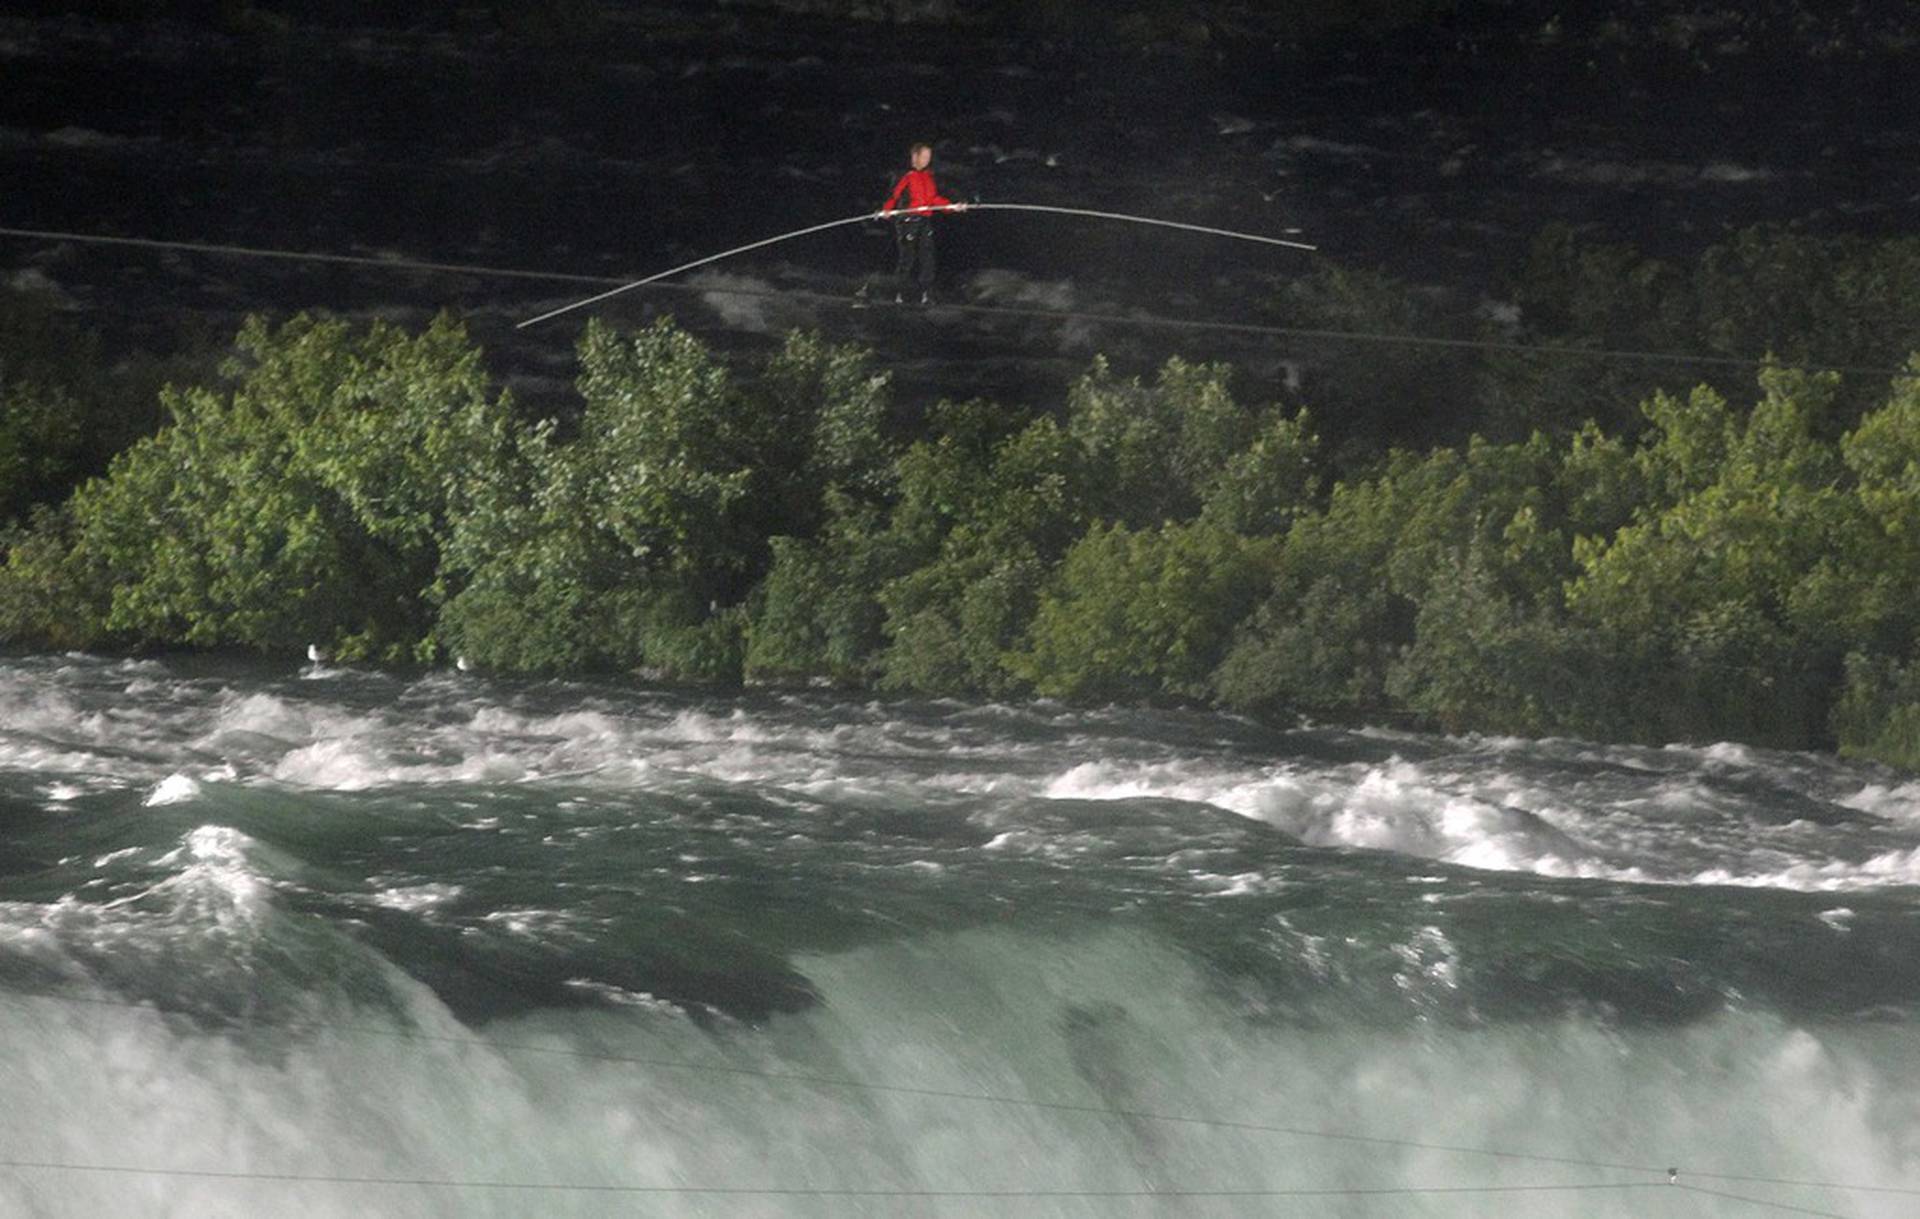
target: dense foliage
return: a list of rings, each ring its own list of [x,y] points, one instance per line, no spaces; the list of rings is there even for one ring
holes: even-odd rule
[[[1383,441],[1420,447],[1463,444],[1472,435],[1519,441],[1535,430],[1568,434],[1591,420],[1612,434],[1633,435],[1645,424],[1637,405],[1654,392],[1706,384],[1733,398],[1751,386],[1751,361],[1763,354],[1860,371],[1897,368],[1907,359],[1920,318],[1920,238],[1878,239],[1814,235],[1775,225],[1745,229],[1688,260],[1663,258],[1557,224],[1546,227],[1500,279],[1504,308],[1463,292],[1421,288],[1328,262],[1286,284],[1271,301],[1270,318],[1285,325],[1379,336],[1376,342],[1302,340],[1297,349],[1313,368],[1309,394],[1334,459],[1375,459]],[[1821,423],[1831,437],[1855,422],[1884,394],[1886,376],[1850,376]]]
[[[110,359],[102,337],[72,321],[49,295],[27,288],[0,286],[0,525],[20,520],[38,506],[62,502],[80,480],[103,471],[111,458],[138,437],[152,431],[160,421],[157,393],[167,380],[200,375],[207,361],[195,353],[195,335],[181,335],[181,353],[163,357],[144,351],[118,352]]]
[[[1170,359],[1148,376],[1125,375],[1097,358],[1053,411],[945,402],[906,421],[873,354],[800,333],[753,365],[730,364],[669,321],[630,334],[594,323],[579,342],[579,411],[560,420],[524,418],[452,318],[416,331],[306,317],[247,324],[219,376],[163,393],[164,424],[126,442],[107,468],[9,534],[0,583],[0,636],[22,646],[325,646],[344,658],[470,662],[502,672],[634,670],[674,680],[837,683],[934,695],[1195,699],[1260,713],[1407,717],[1448,728],[1654,741],[1728,738],[1792,747],[1827,746],[1920,766],[1920,440],[1920,357],[1892,378],[1767,367],[1756,377],[1661,385],[1647,369],[1582,379],[1522,353],[1501,353],[1464,378],[1436,374],[1431,350],[1377,351],[1346,380],[1324,368],[1304,392],[1314,411],[1241,401],[1228,367]],[[1856,318],[1900,305],[1920,258],[1902,242],[1814,257],[1792,233],[1745,234],[1686,270],[1549,233],[1520,288],[1522,331],[1615,344],[1669,336],[1884,360],[1886,341]],[[24,356],[0,365],[8,433],[42,438],[1,450],[16,506],[55,499],[29,460],[58,455],[73,388]],[[1398,443],[1368,449],[1349,419],[1337,448],[1326,440],[1326,411],[1418,401],[1424,385],[1508,426],[1441,441],[1379,423]],[[1392,285],[1344,273],[1299,286],[1292,299],[1391,321]],[[1816,286],[1765,312],[1736,283],[1775,294],[1782,265]]]

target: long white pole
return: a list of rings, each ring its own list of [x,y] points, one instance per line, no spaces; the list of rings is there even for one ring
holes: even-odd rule
[[[692,261],[560,307],[518,323],[516,328],[524,328],[699,267],[757,249],[838,227],[886,217],[960,210],[1005,210],[1081,216],[1171,228],[1284,247],[1312,251],[1319,247],[1310,244],[1262,235],[1161,219],[1079,208],[1019,203],[976,203],[957,207],[900,208],[890,213],[865,213],[811,226],[757,241]]]
[[[1309,251],[1316,251],[1318,246],[1301,242],[1232,230],[1161,219],[1088,209],[1021,203],[976,203],[968,205],[968,210],[1009,210],[1074,215],[1165,227]]]

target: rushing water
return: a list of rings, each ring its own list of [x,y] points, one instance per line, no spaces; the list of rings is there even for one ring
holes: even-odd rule
[[[1808,755],[1264,727],[1219,715],[755,695],[725,698],[621,686],[64,657],[0,660],[0,1157],[0,1215],[1748,1215],[1769,1213],[1724,1193],[1850,1216],[1913,1215],[1920,1184],[1920,787],[1893,773]],[[1376,1191],[1616,1184],[1633,1188],[1385,1194]],[[1778,1178],[1879,1187],[1877,1192],[1776,1184]]]

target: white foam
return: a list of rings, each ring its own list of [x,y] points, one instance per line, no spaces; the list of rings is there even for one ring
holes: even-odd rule
[[[184,803],[198,797],[202,791],[201,784],[190,776],[176,772],[163,780],[143,800],[143,806],[154,807]]]
[[[1710,868],[1694,874],[1690,881],[1697,884],[1790,889],[1811,892],[1850,891],[1879,888],[1891,885],[1920,885],[1920,846],[1905,850],[1895,849],[1883,852],[1857,863],[1839,860],[1798,862],[1769,871],[1740,872],[1726,867]]]
[[[106,903],[102,909],[160,909],[176,920],[184,919],[196,925],[232,929],[256,923],[268,909],[273,886],[251,866],[250,857],[259,847],[255,841],[237,829],[222,825],[201,825],[185,835],[180,846],[155,860],[158,866],[181,868],[176,874],[138,894]]]
[[[1145,797],[1166,797],[1190,787],[1182,777],[1167,767],[1134,767],[1108,762],[1085,762],[1071,768],[1046,783],[1041,793],[1048,798],[1116,800]]]
[[[1430,1001],[1439,997],[1438,992],[1458,990],[1459,954],[1457,948],[1439,927],[1430,925],[1421,928],[1408,942],[1392,945],[1392,951],[1404,965],[1395,975],[1396,986],[1418,1001]]]
[[[0,685],[0,730],[66,735],[89,725],[97,726],[98,720],[85,714],[74,696],[65,691],[36,682],[24,683],[7,682]]]
[[[1044,836],[1036,832],[1017,830],[1000,832],[978,849],[985,851],[1025,853],[1043,850],[1047,844]]]
[[[493,911],[483,917],[485,922],[502,928],[511,934],[528,939],[550,940],[573,933],[580,921],[579,917],[571,912],[536,908],[517,908]]]
[[[496,704],[474,707],[465,722],[417,726],[393,717],[301,714],[268,695],[250,707],[233,707],[201,747],[261,755],[262,728],[278,739],[259,760],[272,780],[304,787],[350,791],[400,784],[529,782],[555,778],[618,787],[671,785],[695,777],[806,790],[806,785],[864,781],[848,772],[848,757],[862,755],[869,769],[887,769],[886,756],[937,758],[947,755],[946,740],[904,745],[897,723],[843,724],[824,729],[806,728],[733,711],[721,714],[686,709],[664,718],[591,709],[536,716]]]
[[[200,743],[209,747],[217,746],[229,734],[245,733],[291,744],[310,741],[322,733],[334,733],[351,725],[352,719],[318,704],[297,704],[277,695],[263,692],[241,695],[229,694],[223,699],[210,728],[200,739]]]
[[[1269,823],[1312,845],[1395,851],[1488,870],[1530,870],[1549,875],[1605,875],[1610,873],[1575,840],[1532,812],[1471,793],[1446,790],[1417,765],[1396,760],[1379,766],[1342,767],[1316,772],[1278,767],[1236,772],[1213,770],[1190,763],[1132,764],[1093,762],[1078,764],[1044,785],[1043,794],[1053,798],[1107,799],[1166,798],[1204,803]]]
[[[1844,807],[1920,827],[1920,782],[1907,782],[1889,786],[1881,784],[1867,784],[1852,794],[1839,799],[1835,802]]]
[[[363,790],[392,780],[396,771],[370,742],[350,737],[344,740],[325,740],[296,749],[285,755],[271,770],[272,777],[281,781],[302,786],[342,791]]]
[[[1288,882],[1257,872],[1247,872],[1225,875],[1199,871],[1188,873],[1190,879],[1201,888],[1211,890],[1206,896],[1224,898],[1268,894],[1287,888]]]
[[[1372,760],[1320,762],[1276,748],[1248,753],[1246,732],[1166,738],[1151,713],[1078,710],[1044,703],[979,707],[948,703],[909,713],[879,703],[832,705],[798,695],[748,709],[718,701],[696,706],[648,695],[594,690],[557,705],[549,693],[498,696],[489,682],[433,676],[384,693],[372,707],[340,705],[320,689],[287,682],[263,689],[171,678],[150,664],[136,669],[83,658],[17,662],[0,689],[0,767],[41,774],[49,802],[125,787],[156,808],[204,798],[209,782],[267,783],[344,793],[411,785],[561,784],[610,791],[697,792],[714,783],[749,786],[776,811],[803,818],[822,803],[910,803],[964,814],[1030,799],[1190,802],[1268,823],[1310,845],[1395,852],[1481,869],[1622,880],[1840,890],[1920,883],[1920,783],[1899,783],[1840,760],[1729,745],[1650,747],[1375,731],[1343,735]],[[1099,848],[1103,833],[1022,827],[986,816],[991,849],[1050,855]],[[1838,827],[1818,815],[1783,820],[1773,792],[1792,801],[1865,815]]]
[[[630,990],[596,980],[584,978],[572,978],[566,980],[563,985],[615,1005],[628,1008],[638,1009],[662,1015],[677,1016],[684,1014],[679,1006],[669,1001],[661,999],[649,992]]]
[[[459,897],[464,891],[461,885],[447,883],[428,883],[419,885],[384,888],[372,897],[373,904],[383,907],[413,913],[425,912],[443,905]]]
[[[1752,768],[1758,761],[1753,747],[1734,742],[1716,742],[1698,749],[1699,755],[1710,760],[1741,768]]]

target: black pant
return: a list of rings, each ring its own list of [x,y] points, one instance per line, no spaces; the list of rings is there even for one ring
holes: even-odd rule
[[[905,292],[916,275],[921,292],[929,292],[935,280],[936,266],[932,224],[930,218],[923,216],[912,216],[895,221],[895,236],[897,251],[896,276],[896,292]]]

